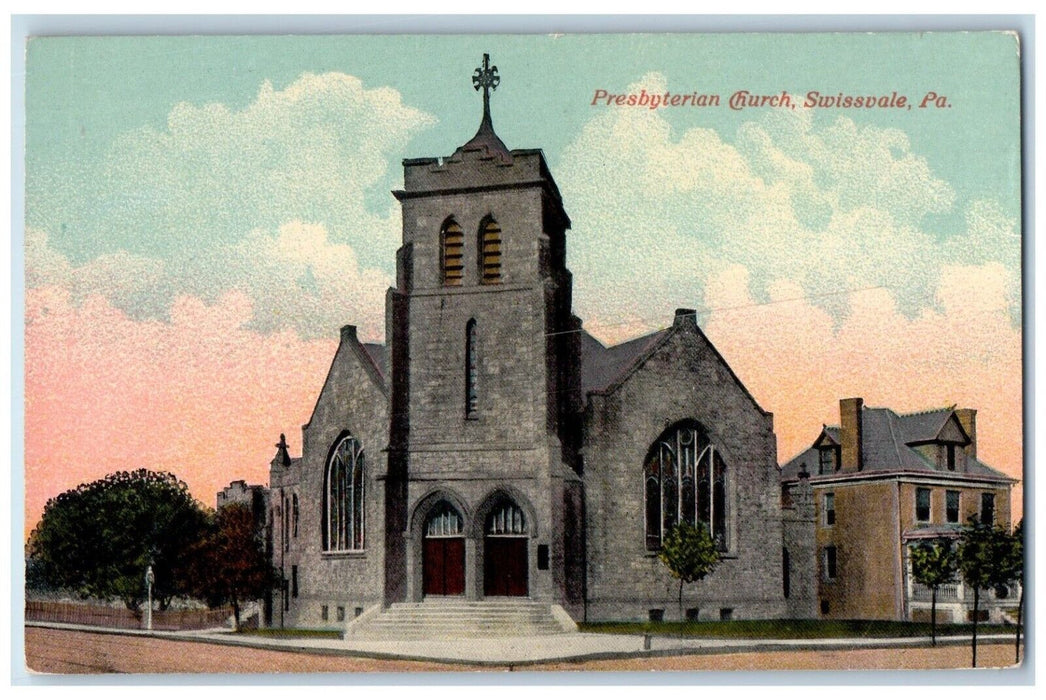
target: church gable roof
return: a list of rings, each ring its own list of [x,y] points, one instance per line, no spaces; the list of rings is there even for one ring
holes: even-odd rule
[[[384,381],[388,375],[388,365],[387,367],[388,355],[387,348],[384,344],[370,343],[362,343],[362,347],[378,371]]]
[[[685,342],[696,342],[706,351],[710,353],[757,410],[765,415],[769,415],[759,404],[751,393],[696,323],[696,312],[691,309],[677,309],[674,322],[672,326],[608,348],[582,329],[582,386],[584,394],[611,392],[623,383],[646,362],[649,357],[670,338],[679,333],[689,339]]]
[[[388,389],[384,374],[386,355],[386,349],[384,345],[370,343],[364,344],[358,340],[355,326],[348,325],[341,328],[341,341],[336,351],[313,408],[308,426],[316,415],[317,411],[326,399],[331,389],[331,384],[341,369],[348,362],[354,362],[383,394],[388,394]]]
[[[671,329],[664,329],[608,348],[601,343],[586,331],[582,330],[581,354],[582,358],[582,387],[584,393],[605,391],[622,381],[631,369],[635,366],[667,336]]]

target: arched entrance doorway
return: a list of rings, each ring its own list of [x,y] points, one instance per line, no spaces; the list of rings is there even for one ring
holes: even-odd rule
[[[423,542],[423,594],[446,596],[464,595],[465,587],[465,542],[463,534],[463,519],[459,512],[448,502],[442,501],[434,507],[426,521]]]
[[[513,502],[504,502],[494,509],[487,518],[484,541],[484,596],[528,596],[528,547],[527,524],[522,510]]]

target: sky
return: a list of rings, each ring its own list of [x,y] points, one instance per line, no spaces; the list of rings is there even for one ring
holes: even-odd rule
[[[1021,276],[1019,50],[1015,37],[1002,33],[840,34],[37,38],[28,46],[26,84],[25,367],[25,529],[31,530],[49,497],[116,470],[144,467],[175,472],[206,505],[234,478],[264,484],[279,433],[286,433],[294,455],[331,361],[341,325],[356,324],[363,341],[383,341],[385,291],[394,281],[401,213],[390,191],[402,187],[402,158],[449,155],[473,135],[482,107],[469,79],[486,51],[503,79],[491,100],[495,129],[509,148],[542,148],[574,225],[568,236],[568,264],[574,274],[575,311],[604,342],[618,342],[671,324],[675,307],[697,308],[699,324],[763,407],[773,412],[781,463],[810,445],[824,424],[838,423],[838,399],[861,395],[867,405],[911,411],[956,405],[978,409],[979,458],[1018,479],[1022,476]],[[593,100],[599,90],[612,94],[718,94],[719,107],[626,107]],[[813,89],[827,95],[907,96],[910,108],[804,108],[804,96]],[[796,106],[731,109],[726,102],[738,89],[769,96],[792,94]]]

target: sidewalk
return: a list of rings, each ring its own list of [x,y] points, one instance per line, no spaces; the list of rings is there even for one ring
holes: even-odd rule
[[[401,641],[371,641],[311,638],[279,639],[232,634],[227,630],[210,630],[171,632],[99,628],[81,625],[27,622],[26,625],[107,634],[154,637],[160,639],[204,642],[289,652],[339,655],[381,659],[415,660],[480,665],[520,665],[600,659],[615,659],[694,654],[795,650],[839,650],[918,647],[930,646],[930,637],[794,639],[775,640],[759,639],[685,638],[652,636],[647,650],[643,635],[621,635],[590,633],[576,633],[530,637],[507,637]],[[970,636],[937,637],[938,646],[970,644]],[[979,642],[1013,642],[1013,635],[978,635]]]

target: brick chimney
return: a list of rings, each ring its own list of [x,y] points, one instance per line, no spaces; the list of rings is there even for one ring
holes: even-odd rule
[[[841,459],[840,471],[848,472],[860,471],[863,467],[863,452],[862,448],[863,436],[862,416],[863,398],[848,398],[840,400],[840,425]]]
[[[954,410],[954,412],[962,427],[969,437],[971,441],[964,449],[967,455],[972,458],[977,459],[976,418],[977,409],[963,408]]]

